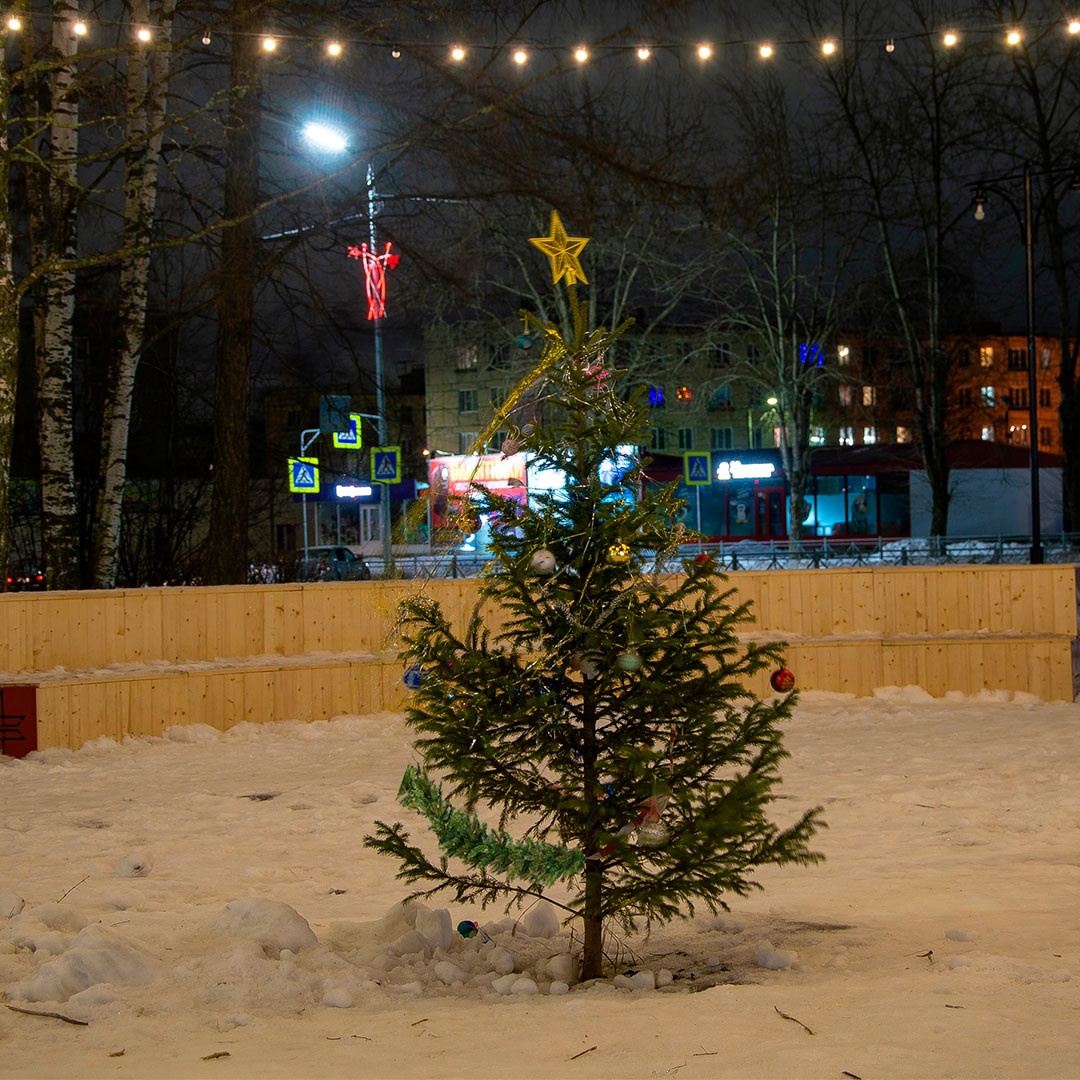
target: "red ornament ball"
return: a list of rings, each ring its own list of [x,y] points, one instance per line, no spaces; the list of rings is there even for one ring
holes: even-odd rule
[[[770,684],[775,691],[782,693],[788,693],[794,688],[795,682],[795,676],[788,668],[780,668],[773,672],[770,678]]]

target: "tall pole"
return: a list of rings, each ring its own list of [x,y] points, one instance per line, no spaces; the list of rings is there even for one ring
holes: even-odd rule
[[[377,431],[379,446],[386,446],[388,437],[387,432],[385,394],[385,378],[382,333],[382,315],[377,313],[373,321],[375,361]],[[384,574],[390,576],[392,560],[392,546],[389,483],[382,483],[380,495],[380,531],[382,539]],[[370,249],[373,254],[377,251],[376,240],[376,223],[378,204],[373,166],[369,163],[367,170],[368,208]]]
[[[1029,560],[1031,564],[1042,564],[1044,560],[1041,533],[1040,476],[1039,472],[1038,385],[1037,377],[1034,318],[1034,242],[1032,196],[1032,175],[1030,163],[1026,163],[1024,171],[1024,227],[1026,294],[1027,349],[1029,406],[1029,431],[1031,522],[1031,544]]]

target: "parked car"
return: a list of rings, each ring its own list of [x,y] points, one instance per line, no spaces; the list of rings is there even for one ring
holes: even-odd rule
[[[338,545],[336,546],[315,546],[307,548],[307,557],[301,552],[298,557],[296,567],[296,581],[357,580],[367,580],[371,578],[371,570],[360,554],[348,546]]]
[[[26,562],[14,565],[9,570],[6,576],[6,585],[7,591],[19,591],[42,590],[46,589],[46,578],[44,569],[33,563]]]

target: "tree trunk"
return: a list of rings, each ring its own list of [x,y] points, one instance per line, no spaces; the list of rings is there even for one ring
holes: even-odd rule
[[[18,370],[19,338],[19,296],[14,283],[10,221],[7,213],[9,184],[7,132],[6,125],[0,125],[0,569],[6,578],[10,547],[10,521],[9,488],[14,437],[15,404]],[[10,91],[10,80],[5,70],[0,66],[0,115],[7,116]]]
[[[118,572],[118,550],[134,385],[144,340],[150,258],[147,246],[151,238],[158,185],[158,165],[166,106],[166,81],[169,63],[168,52],[160,45],[150,54],[138,49],[128,56],[126,88],[126,133],[127,151],[122,248],[141,252],[122,261],[120,269],[120,289],[117,325],[119,344],[110,358],[105,387],[98,489],[94,515],[93,576],[96,588],[113,588]],[[175,0],[169,0],[161,6],[158,21],[159,43],[170,39]],[[135,23],[149,23],[147,0],[135,0],[131,15]]]
[[[254,215],[257,202],[260,123],[258,5],[250,0],[237,0],[234,11],[230,73],[231,108],[227,126],[224,213],[227,225],[222,229],[219,268],[217,367],[214,398],[214,457],[207,580],[209,584],[243,583],[247,577],[248,490],[250,482],[249,451],[250,376],[254,314],[253,292],[256,274],[256,233]]]
[[[60,269],[49,267],[38,295],[43,309],[35,320],[38,387],[42,517],[48,589],[70,589],[78,586],[78,526],[74,469],[73,326],[75,303],[75,274],[73,269]],[[49,263],[72,262],[76,254],[76,207],[78,200],[77,154],[79,117],[74,63],[60,64],[49,78],[49,106],[50,154],[47,169],[37,173],[44,192],[44,220],[37,223],[43,231]],[[66,5],[57,4],[52,24],[52,50],[57,57],[66,59],[74,56],[75,44]]]

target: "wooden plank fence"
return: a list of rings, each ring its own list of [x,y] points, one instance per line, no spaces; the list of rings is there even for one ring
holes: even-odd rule
[[[199,722],[225,729],[241,721],[316,720],[342,714],[400,710],[405,697],[395,624],[401,596],[418,590],[438,601],[455,626],[463,627],[477,603],[477,580],[383,581],[0,595],[0,685],[36,687],[36,746],[77,748],[90,738],[159,735],[171,725]],[[749,600],[755,617],[747,636],[787,641],[786,660],[801,688],[868,694],[878,686],[916,684],[937,696],[951,690],[973,693],[986,689],[1028,692],[1048,700],[1074,700],[1078,691],[1078,567],[1071,565],[854,568],[733,572],[728,579],[737,601]],[[19,720],[0,716],[3,753],[20,753]],[[768,693],[766,674],[753,689]]]

